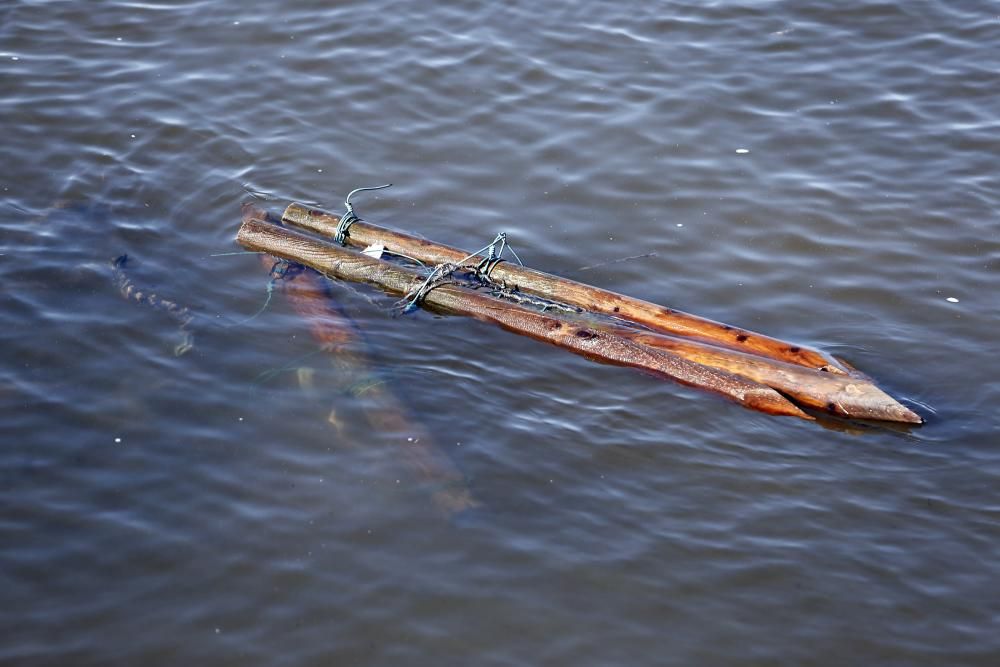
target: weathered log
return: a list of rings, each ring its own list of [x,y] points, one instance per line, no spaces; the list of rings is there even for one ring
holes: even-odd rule
[[[747,407],[770,414],[813,419],[774,390],[759,383],[689,361],[675,354],[633,343],[613,333],[583,325],[564,322],[558,318],[455,285],[443,284],[425,294],[424,303],[440,311],[467,316],[567,349],[583,356],[610,364],[631,367],[725,396]],[[397,294],[409,294],[426,280],[420,273],[263,221],[262,213],[250,207],[244,210],[244,219],[238,234],[238,241],[249,250],[261,251],[311,267],[331,277],[368,283]]]
[[[817,370],[838,374],[849,374],[849,370],[836,359],[819,351],[652,303],[503,261],[491,270],[490,277],[523,291],[613,317],[632,321],[666,334],[685,337]],[[351,225],[345,236],[346,243],[361,247],[382,242],[388,251],[417,259],[428,264],[456,263],[469,256],[468,252],[359,220]],[[291,225],[326,236],[335,236],[340,216],[292,202],[284,211],[282,221]],[[476,256],[469,264],[476,265],[482,258]]]
[[[733,373],[775,389],[795,400],[798,404],[824,411],[841,417],[900,422],[918,424],[923,422],[922,418],[892,398],[867,379],[859,375],[840,375],[806,368],[758,356],[698,343],[676,337],[618,326],[613,329],[615,333],[633,342],[656,349],[668,351],[694,362]]]
[[[777,390],[806,406],[844,417],[915,423],[922,423],[921,418],[880,390],[870,379],[848,366],[850,374],[830,372],[826,366],[823,371],[756,354],[750,354],[748,350],[719,347],[696,338],[688,338],[632,329],[624,327],[614,327],[615,334],[642,345],[667,351],[690,361],[734,374]],[[414,248],[407,248],[404,254],[412,255]],[[422,247],[426,242],[414,238],[416,243]],[[322,221],[324,216],[311,216]],[[381,236],[378,241],[386,243]]]
[[[350,318],[331,302],[321,276],[310,270],[298,273],[287,274],[276,283],[295,310],[308,324],[310,331],[333,365],[344,389],[354,397],[363,399],[365,420],[374,431],[398,435],[405,462],[431,490],[432,502],[447,518],[480,507],[480,503],[473,497],[462,474],[448,456],[442,452],[426,429],[408,416],[408,412],[385,382],[375,375],[363,350],[364,342]],[[342,426],[333,408],[328,421],[339,430]],[[273,260],[262,255],[267,266],[271,266]]]

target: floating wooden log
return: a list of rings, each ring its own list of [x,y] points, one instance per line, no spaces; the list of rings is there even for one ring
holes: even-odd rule
[[[306,321],[313,336],[335,368],[345,390],[355,397],[363,399],[365,419],[371,428],[380,433],[397,434],[405,463],[431,489],[432,501],[439,511],[448,518],[482,506],[471,494],[464,476],[447,455],[437,446],[428,430],[408,416],[408,412],[385,382],[372,371],[371,364],[363,351],[364,344],[359,333],[350,318],[331,302],[322,277],[310,270],[286,275],[275,283],[300,316]],[[328,420],[339,431],[343,426],[333,410]],[[270,268],[274,260],[262,255],[265,264]]]
[[[818,350],[798,345],[659,305],[507,262],[501,262],[490,271],[490,277],[522,291],[613,317],[634,322],[666,334],[684,337],[834,374],[850,375],[850,367]],[[357,219],[348,229],[344,238],[351,246],[364,247],[381,242],[387,251],[414,258],[431,265],[460,262],[469,256],[469,252],[389,229]],[[341,216],[292,202],[281,216],[284,223],[325,236],[335,237]],[[484,258],[477,256],[465,264],[474,266]]]
[[[758,392],[762,386],[794,399],[801,405],[848,418],[921,423],[921,418],[886,394],[869,379],[846,364],[835,369],[826,364],[818,368],[800,363],[803,357],[797,352],[790,357],[780,352],[804,349],[772,338],[766,346],[774,355],[752,354],[753,347],[736,347],[709,340],[701,336],[682,336],[634,327],[634,320],[618,317],[619,313],[609,313],[613,316],[598,322],[589,322],[570,317],[560,318],[567,331],[573,330],[607,334],[615,342],[605,349],[620,360],[604,358],[608,362],[642,367],[635,361],[650,353],[668,353],[674,365],[664,374],[678,381],[721,393],[752,408],[740,391],[718,380],[725,376],[730,383],[735,378],[754,383]],[[383,244],[389,252],[427,260],[441,255],[458,261],[468,258],[468,253],[444,246],[443,255],[421,254],[420,248],[432,248],[434,253],[439,252],[436,244],[355,221],[351,230],[358,226],[372,234],[371,241]],[[309,224],[296,224],[315,232],[330,234],[329,222],[336,217],[291,205],[291,217],[312,220]],[[540,315],[536,309],[510,309],[524,320]],[[547,290],[523,290],[542,294],[562,303],[573,302]],[[699,368],[715,371],[714,384],[694,371]],[[532,270],[507,264],[498,264],[494,270],[504,269],[519,272]],[[397,286],[394,291],[407,293],[415,284]],[[570,281],[565,281],[584,290],[593,288]],[[497,299],[485,297],[496,309]],[[355,233],[353,243],[360,243],[361,235]],[[554,343],[572,347],[551,338],[544,338]],[[421,281],[425,278],[418,274],[412,281]],[[507,308],[513,304],[503,303],[498,308]],[[578,349],[578,353],[600,357]],[[400,237],[413,246],[398,242]],[[550,276],[552,282],[563,280]],[[470,294],[469,290],[453,289]],[[622,363],[622,358],[634,363]],[[763,411],[773,411],[771,405]]]
[[[635,368],[688,385],[711,391],[731,399],[746,407],[770,414],[813,419],[772,388],[734,374],[692,362],[673,353],[632,342],[612,332],[581,324],[567,322],[559,318],[456,285],[443,284],[426,293],[423,303],[443,312],[468,316],[497,325],[508,330],[559,346],[586,357],[607,363]],[[367,256],[331,243],[280,227],[265,220],[266,213],[245,206],[243,223],[238,234],[238,241],[248,250],[261,251],[311,267],[331,277],[372,284],[395,294],[410,294],[425,282],[426,277],[417,271]]]
[[[847,418],[891,421],[922,424],[922,419],[880,389],[872,382],[859,374],[844,375],[818,371],[772,359],[713,346],[700,344],[687,339],[618,326],[613,329],[619,335],[633,342],[656,349],[668,351],[695,362],[733,373],[768,386],[792,398],[798,404]]]

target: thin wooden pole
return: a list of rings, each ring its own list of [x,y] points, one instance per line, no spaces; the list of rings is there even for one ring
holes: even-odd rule
[[[825,372],[848,375],[850,370],[832,357],[812,348],[798,345],[607,290],[591,286],[505,261],[496,265],[490,273],[490,277],[523,291],[613,317],[632,321],[666,334],[685,337]],[[359,220],[352,224],[344,237],[351,246],[363,247],[381,242],[388,251],[415,258],[428,264],[456,263],[469,256],[468,252]],[[340,216],[292,202],[282,215],[283,222],[308,231],[331,237],[335,236]],[[477,256],[468,264],[476,265],[482,258]]]
[[[425,304],[444,312],[468,316],[563,348],[586,357],[607,363],[635,368],[725,396],[749,408],[771,414],[813,419],[773,389],[726,372],[700,365],[668,352],[633,343],[612,333],[583,325],[564,322],[558,318],[513,304],[505,303],[487,295],[454,285],[444,284],[428,292],[424,298]],[[260,219],[260,213],[247,208],[237,239],[248,250],[261,251],[308,266],[332,277],[372,284],[397,294],[409,294],[425,281],[425,277],[417,272],[283,228]]]

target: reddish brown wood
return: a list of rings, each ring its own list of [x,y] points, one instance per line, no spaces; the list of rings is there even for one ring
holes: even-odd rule
[[[616,326],[615,333],[633,342],[656,349],[668,351],[694,362],[733,373],[770,387],[793,399],[798,404],[848,418],[892,421],[917,424],[922,423],[922,418],[879,389],[872,381],[858,375],[841,375],[818,371],[762,357],[698,343],[685,339]]]
[[[511,263],[503,261],[492,270],[490,277],[523,291],[595,312],[638,323],[669,335],[680,336],[766,357],[796,365],[837,374],[848,374],[848,370],[832,357],[812,348],[794,344],[748,330],[724,324],[690,314]],[[468,256],[468,252],[358,220],[350,226],[346,240],[351,246],[363,247],[382,242],[387,250],[417,259],[428,264],[456,263]],[[340,216],[294,203],[286,208],[282,218],[283,222],[325,236],[334,236]],[[481,258],[477,256],[469,263],[475,265]]]
[[[335,368],[344,390],[363,400],[365,419],[371,429],[381,434],[395,434],[406,465],[430,488],[434,505],[447,517],[482,506],[471,494],[462,474],[425,428],[412,418],[388,385],[372,371],[372,366],[364,351],[364,343],[352,320],[330,300],[322,276],[310,270],[286,276],[277,282],[279,290],[308,325],[313,337],[320,345]],[[334,406],[328,420],[338,431],[343,428]],[[262,254],[262,260],[269,268],[275,260]]]
[[[636,368],[725,396],[749,408],[772,414],[813,419],[773,389],[730,373],[689,361],[675,354],[634,343],[613,333],[584,325],[566,322],[558,318],[531,309],[500,301],[487,295],[447,283],[434,289],[425,296],[426,304],[444,312],[469,316],[606,363]],[[366,256],[354,251],[286,229],[262,220],[260,213],[247,208],[237,239],[247,249],[261,251],[309,266],[329,276],[372,284],[397,294],[408,294],[425,280],[418,272]]]

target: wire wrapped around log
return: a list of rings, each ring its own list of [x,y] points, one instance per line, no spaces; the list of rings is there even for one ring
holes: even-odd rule
[[[748,330],[731,326],[687,313],[522,266],[504,262],[491,268],[490,277],[511,287],[598,313],[632,321],[666,334],[686,337],[830,373],[849,374],[850,369],[828,355],[811,348],[790,343]],[[457,263],[469,255],[465,251],[355,219],[344,242],[357,247],[364,247],[376,243],[383,243],[388,251],[415,258],[428,264]],[[302,229],[326,236],[337,234],[340,216],[292,202],[284,212],[281,221]],[[472,261],[477,262],[485,258],[475,257]]]
[[[635,343],[655,349],[672,352],[692,361],[730,372],[773,388],[795,400],[799,404],[846,418],[891,421],[915,424],[923,423],[922,418],[895,400],[866,378],[859,375],[842,375],[813,370],[771,359],[698,343],[683,339],[646,331],[640,331],[619,326],[614,328],[615,333]]]
[[[770,414],[812,418],[774,390],[759,383],[689,361],[675,354],[634,343],[612,333],[581,325],[567,323],[556,317],[490,297],[460,286],[445,284],[427,293],[423,299],[426,304],[444,312],[463,315],[498,325],[508,330],[559,346],[586,357],[607,363],[635,368],[728,397],[746,407]],[[408,294],[427,279],[420,273],[277,226],[263,220],[264,215],[247,207],[237,239],[248,250],[261,251],[309,266],[332,277],[372,284],[397,294]]]

